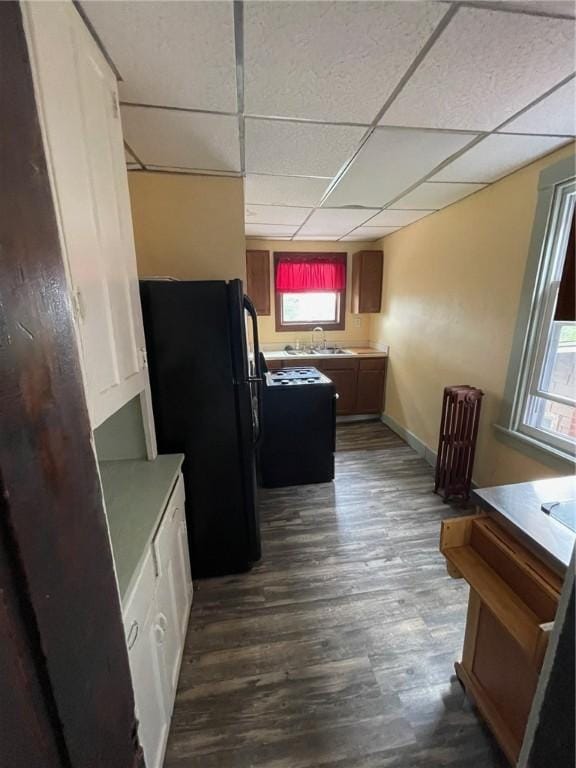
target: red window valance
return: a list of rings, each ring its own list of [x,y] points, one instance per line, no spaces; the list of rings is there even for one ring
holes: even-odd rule
[[[286,261],[279,260],[276,270],[276,291],[280,293],[321,292],[339,292],[344,291],[346,283],[346,267],[344,261],[325,260],[292,260]]]

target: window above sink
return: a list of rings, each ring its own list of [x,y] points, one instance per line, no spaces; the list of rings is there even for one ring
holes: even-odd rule
[[[274,254],[275,276],[275,311],[277,331],[287,331],[310,330],[319,325],[325,330],[343,330],[345,325],[347,253],[292,253],[278,252]]]

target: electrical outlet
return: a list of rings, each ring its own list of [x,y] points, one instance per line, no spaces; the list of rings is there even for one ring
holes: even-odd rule
[[[361,317],[357,316],[356,315],[353,319],[353,323],[354,327],[359,328],[360,328],[362,324],[362,320]]]

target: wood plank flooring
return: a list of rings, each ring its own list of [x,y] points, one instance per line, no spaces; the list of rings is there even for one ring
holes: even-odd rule
[[[261,497],[264,560],[249,574],[198,582],[196,591],[165,764],[167,768],[432,768],[436,766],[489,768],[507,765],[454,677],[453,663],[460,658],[467,601],[466,583],[449,579],[438,546],[440,519],[463,512],[446,506],[432,492],[432,469],[392,432],[379,422],[339,425],[335,483],[265,491]]]

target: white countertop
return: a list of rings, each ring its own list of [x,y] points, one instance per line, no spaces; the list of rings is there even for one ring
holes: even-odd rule
[[[342,348],[343,352],[335,354],[331,353],[314,352],[303,350],[296,352],[289,352],[282,350],[264,351],[263,353],[266,360],[299,359],[321,359],[367,357],[380,358],[388,356],[388,351],[367,347],[360,347],[356,348]]]

